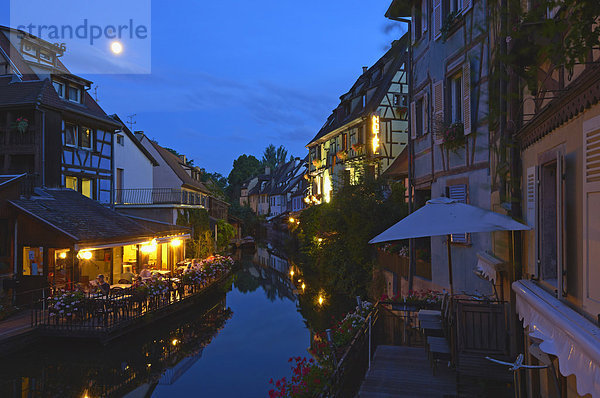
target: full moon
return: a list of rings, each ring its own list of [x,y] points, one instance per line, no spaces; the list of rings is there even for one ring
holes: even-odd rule
[[[123,49],[123,46],[119,41],[115,41],[111,43],[111,51],[116,55],[118,55],[122,53]]]

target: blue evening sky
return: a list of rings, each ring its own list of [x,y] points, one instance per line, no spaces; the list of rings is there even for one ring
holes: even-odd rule
[[[361,66],[371,66],[404,31],[402,24],[388,20],[383,16],[391,0],[338,0],[293,2],[284,0],[227,1],[182,0],[172,2],[154,0],[152,4],[151,47],[152,74],[131,75],[84,75],[98,85],[99,103],[107,113],[118,113],[124,121],[129,114],[137,114],[135,130],[141,130],[164,146],[171,147],[193,158],[198,166],[227,175],[235,158],[244,153],[260,157],[267,144],[283,145],[295,156],[305,156],[307,142],[314,136],[337,103],[340,95],[347,91],[361,72]],[[9,0],[0,0],[0,24],[9,25]]]

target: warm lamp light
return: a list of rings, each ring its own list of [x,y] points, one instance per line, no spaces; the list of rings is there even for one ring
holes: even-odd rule
[[[322,295],[319,295],[318,300],[319,305],[322,305],[324,301],[324,299]]]
[[[81,259],[85,260],[89,260],[92,258],[92,254],[91,251],[79,251],[77,255],[78,258]]]
[[[177,339],[173,339],[172,341],[172,345],[175,346],[178,344],[179,340]]]
[[[175,238],[177,239],[174,239],[170,242],[173,247],[178,247],[180,246],[182,242],[181,239]]]
[[[301,287],[304,292],[306,286],[305,283],[302,283]]]
[[[294,269],[290,270],[290,276],[293,277],[294,275],[294,270],[292,270]]]
[[[65,252],[60,252],[58,255],[59,258],[62,259],[66,259],[67,255],[67,253]]]
[[[295,221],[296,220],[292,217],[290,217],[289,220],[290,223],[294,223]]]

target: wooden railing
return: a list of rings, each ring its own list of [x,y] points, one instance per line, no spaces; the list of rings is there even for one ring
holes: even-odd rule
[[[29,126],[26,132],[21,133],[17,131],[11,130],[0,130],[0,145],[29,145],[36,144],[36,132],[33,127]]]
[[[172,204],[201,205],[208,208],[207,195],[195,192],[172,188],[142,188],[138,189],[115,189],[115,204],[134,204],[138,205],[159,204]]]

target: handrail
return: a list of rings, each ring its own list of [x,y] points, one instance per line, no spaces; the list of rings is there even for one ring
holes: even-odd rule
[[[174,204],[201,205],[208,208],[208,199],[207,195],[199,192],[190,191],[177,188],[133,188],[131,189],[115,189],[115,195],[114,200],[115,204],[143,205],[152,204]]]

